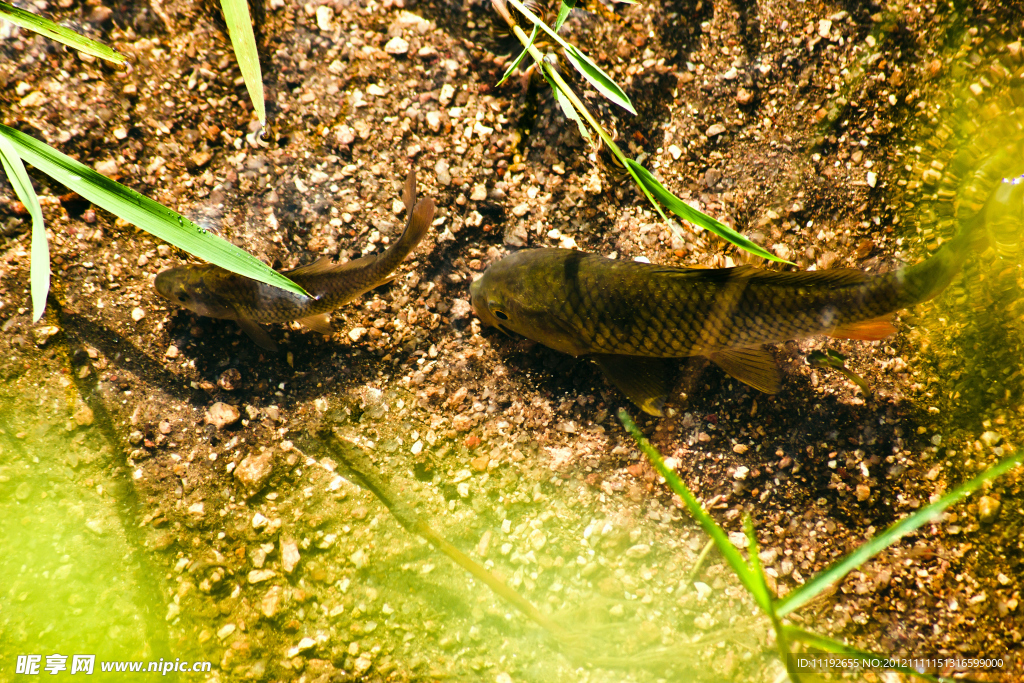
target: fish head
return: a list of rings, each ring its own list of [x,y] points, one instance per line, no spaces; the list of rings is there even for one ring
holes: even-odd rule
[[[569,251],[537,249],[518,252],[490,265],[483,275],[472,283],[470,290],[472,307],[483,323],[501,330],[509,336],[520,335],[554,349],[574,355],[580,355],[587,352],[581,345],[581,335],[559,315],[561,308],[559,300],[561,290],[554,279],[559,277],[561,265],[545,258],[549,253]]]
[[[221,298],[207,280],[208,268],[203,266],[181,266],[161,271],[155,279],[155,288],[160,295],[172,302],[188,309],[199,315],[216,318],[236,319],[237,315],[234,306]]]

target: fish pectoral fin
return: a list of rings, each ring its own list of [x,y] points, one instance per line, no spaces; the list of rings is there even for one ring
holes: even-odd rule
[[[330,324],[330,316],[326,313],[322,313],[316,315],[308,316],[297,320],[298,323],[314,331],[324,335],[332,335],[334,331]]]
[[[254,343],[267,350],[276,352],[278,349],[278,345],[262,327],[254,321],[248,318],[240,317],[236,321],[239,326]]]
[[[781,388],[781,378],[779,370],[772,356],[762,348],[735,348],[711,353],[707,357],[732,377],[764,393],[773,394],[778,392]]]
[[[827,332],[827,335],[834,338],[873,341],[882,339],[896,332],[896,328],[891,321],[891,316],[887,315],[857,322],[841,325]]]
[[[610,381],[631,401],[648,414],[659,417],[663,416],[662,409],[671,390],[677,363],[674,359],[652,358],[606,354],[596,354],[592,357]]]

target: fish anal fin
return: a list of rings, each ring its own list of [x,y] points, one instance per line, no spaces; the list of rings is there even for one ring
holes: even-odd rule
[[[298,319],[298,323],[320,334],[329,335],[333,334],[333,329],[330,324],[330,316],[326,313],[323,313]]]
[[[254,343],[267,350],[275,352],[278,350],[278,345],[262,327],[254,321],[245,317],[239,317],[236,321],[239,326]]]
[[[663,416],[663,408],[671,390],[677,362],[673,359],[651,358],[606,354],[597,354],[592,356],[610,382],[616,386],[631,401],[646,413],[659,417]]]
[[[873,341],[882,339],[896,332],[896,328],[892,323],[889,315],[841,325],[827,332],[828,336],[835,338]]]
[[[771,354],[762,348],[737,348],[719,351],[708,355],[708,358],[733,378],[765,393],[772,394],[777,393],[781,388],[781,378],[779,370]]]

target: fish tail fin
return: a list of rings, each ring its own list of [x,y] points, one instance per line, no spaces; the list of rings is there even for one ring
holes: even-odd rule
[[[906,306],[930,300],[943,291],[959,273],[970,254],[982,251],[987,247],[989,240],[984,221],[980,215],[967,222],[953,239],[946,243],[931,257],[916,265],[896,271],[895,275],[907,301]]]

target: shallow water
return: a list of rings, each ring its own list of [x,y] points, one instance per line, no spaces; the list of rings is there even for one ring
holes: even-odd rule
[[[0,533],[5,551],[0,555],[0,678],[10,681],[25,656],[39,655],[38,671],[50,679],[53,664],[67,667],[56,677],[71,676],[75,655],[92,655],[95,675],[102,679],[104,661],[155,661],[169,654],[164,616],[168,608],[159,598],[151,564],[136,545],[124,514],[131,497],[131,485],[100,429],[94,425],[91,411],[78,399],[76,389],[62,376],[44,378],[36,368],[5,386],[0,401]]]

